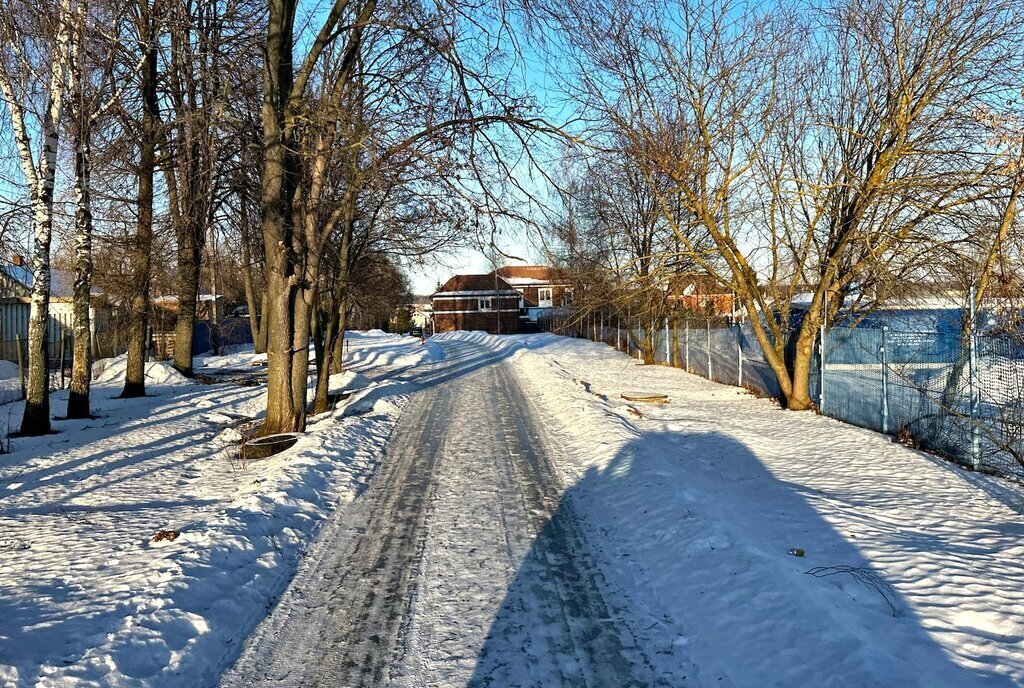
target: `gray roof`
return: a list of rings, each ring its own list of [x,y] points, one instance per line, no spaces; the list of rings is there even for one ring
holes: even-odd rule
[[[51,269],[51,297],[60,298],[69,298],[73,297],[74,279],[74,272],[60,269]],[[0,266],[3,272],[14,281],[22,285],[27,290],[31,290],[34,280],[33,269],[28,265],[17,265],[9,263]],[[93,285],[91,292],[94,296],[103,292]]]

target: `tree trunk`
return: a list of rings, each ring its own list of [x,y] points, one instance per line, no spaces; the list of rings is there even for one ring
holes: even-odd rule
[[[184,231],[179,232],[177,256],[178,280],[178,312],[175,327],[174,360],[174,368],[187,377],[193,377],[193,345],[199,290],[201,259],[201,244],[196,235],[198,222],[185,222]]]
[[[314,413],[319,414],[328,410],[329,392],[329,380],[331,375],[340,372],[341,354],[340,350],[344,324],[342,316],[347,298],[348,256],[353,225],[353,214],[349,213],[344,226],[337,274],[330,293],[332,297],[327,305],[327,324],[323,329],[322,352],[318,351],[316,388],[314,398]]]
[[[813,405],[809,392],[809,384],[811,365],[813,361],[813,356],[817,327],[813,319],[808,314],[804,320],[797,335],[791,380],[791,392],[784,400],[787,409],[797,411],[810,409]]]
[[[74,193],[76,202],[75,275],[73,294],[73,355],[70,388],[67,409],[67,418],[90,418],[91,352],[91,326],[90,315],[92,268],[91,243],[93,226],[90,191],[91,153],[89,119],[83,112],[81,116],[83,122],[75,132],[75,188]]]
[[[334,351],[333,343],[337,336],[337,321],[336,310],[332,309],[333,313],[328,316],[326,325],[323,329],[322,336],[317,338],[320,351],[318,351],[316,387],[314,398],[313,413],[318,414],[327,412],[329,404],[329,390],[330,372]]]
[[[259,319],[258,328],[254,338],[254,348],[256,353],[267,353],[267,344],[269,329],[267,318],[268,304],[268,299],[265,290],[261,295],[260,300]]]
[[[252,257],[248,238],[245,229],[242,234],[243,283],[251,335],[253,340],[255,353],[264,353],[266,349],[265,337],[261,337],[261,316],[262,310],[257,309],[256,292],[252,275]],[[247,227],[248,216],[243,199],[241,204],[243,217],[243,227]]]
[[[294,236],[292,213],[298,166],[288,133],[289,127],[286,116],[293,83],[292,62],[292,41],[294,6],[293,0],[270,0],[264,74],[263,119],[263,159],[261,180],[261,220],[265,249],[265,279],[267,302],[263,317],[267,322],[268,387],[266,416],[259,433],[264,435],[304,430],[306,409],[305,397],[306,379],[301,380],[300,390],[295,389],[296,355],[308,361],[308,343],[297,352],[295,348],[302,326],[308,334],[308,322],[298,323],[299,281],[292,252]]]
[[[656,341],[655,334],[657,326],[657,321],[646,323],[643,339],[642,353],[644,364],[651,365],[656,362]]]
[[[141,93],[143,100],[143,113],[140,133],[138,180],[138,211],[136,233],[132,248],[132,261],[134,290],[129,303],[128,348],[125,384],[121,396],[125,398],[145,396],[145,371],[148,348],[148,316],[151,267],[151,251],[153,235],[153,207],[156,158],[156,130],[158,113],[157,92],[157,46],[153,19],[151,15],[148,0],[141,2],[141,28],[146,41],[141,47],[145,54],[141,71]]]
[[[329,406],[329,383],[334,355],[334,343],[337,337],[338,322],[336,300],[332,300],[325,312],[326,318],[326,324],[319,328],[315,338],[317,361],[317,375],[313,406],[313,413],[318,414],[326,412]]]
[[[30,314],[28,326],[28,376],[25,407],[20,432],[24,435],[35,436],[50,433],[48,357],[48,327],[51,274],[50,257],[56,161],[58,150],[60,121],[62,116],[70,43],[70,0],[63,0],[60,5],[59,28],[53,53],[54,62],[47,87],[47,106],[41,121],[42,148],[37,169],[32,158],[29,134],[25,124],[25,110],[16,98],[10,82],[5,73],[1,85],[6,99],[20,161],[29,185],[33,220],[34,248]]]
[[[35,250],[33,260],[33,280],[28,328],[28,381],[26,387],[26,402],[21,427],[21,434],[31,436],[47,434],[51,431],[50,424],[48,362],[48,312],[50,293],[50,265],[49,261],[52,218],[53,179],[45,184],[41,195],[35,202],[34,222]],[[56,147],[55,135],[52,146]]]
[[[348,299],[347,294],[343,294],[339,302],[337,309],[337,325],[334,340],[332,346],[332,351],[330,371],[332,375],[339,373],[344,372],[344,347],[345,335],[348,319]]]

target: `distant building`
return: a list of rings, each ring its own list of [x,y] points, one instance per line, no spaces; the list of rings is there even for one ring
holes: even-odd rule
[[[233,312],[231,317],[226,317],[225,300],[224,295],[198,294],[197,300],[196,320],[194,324],[192,344],[192,355],[198,355],[210,351],[219,351],[222,346],[249,343],[253,341],[248,317]],[[163,360],[173,358],[176,339],[175,327],[180,308],[178,295],[163,295],[153,298],[153,307],[152,334],[155,358]]]
[[[669,303],[689,312],[706,316],[732,316],[735,308],[735,298],[733,292],[725,287],[714,277],[706,273],[687,273],[670,277],[667,298]]]
[[[224,295],[219,294],[215,297],[210,294],[199,294],[197,298],[197,310],[196,317],[197,321],[222,321],[225,317]],[[164,295],[153,298],[153,302],[159,320],[163,314],[169,315],[173,324],[179,310],[179,297],[175,295]]]
[[[23,347],[27,341],[32,287],[34,283],[34,274],[31,266],[21,255],[14,255],[0,266],[0,359],[17,360],[17,350],[13,343],[20,338]],[[51,279],[48,330],[47,336],[52,357],[59,357],[59,345],[62,339],[69,351],[73,320],[74,272],[51,267]],[[91,291],[90,322],[93,337],[109,329],[110,311],[100,290],[94,286]]]
[[[501,277],[520,294],[520,331],[530,331],[536,329],[537,323],[557,312],[570,306],[572,301],[572,290],[567,275],[559,269],[547,266],[517,266],[500,267],[496,272]]]
[[[428,333],[431,329],[432,319],[432,308],[429,295],[414,295],[411,302],[402,304],[396,308],[389,321],[390,332],[402,332],[408,328],[418,328]]]
[[[455,275],[442,285],[431,297],[435,332],[449,332],[459,330],[480,330],[492,333],[519,333],[520,295],[508,282],[493,273],[483,274]]]
[[[571,303],[571,288],[562,273],[556,269],[545,266],[506,266],[487,274],[454,275],[431,296],[434,332],[462,330],[480,330],[492,333],[511,334],[536,330],[540,321]]]
[[[410,318],[411,323],[415,326],[425,330],[429,329],[433,321],[433,314],[432,305],[428,303],[426,304],[414,304]]]

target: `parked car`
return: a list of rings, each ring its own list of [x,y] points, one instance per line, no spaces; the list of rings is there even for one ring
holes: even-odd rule
[[[424,334],[423,328],[415,326],[410,329],[409,336],[422,338]]]

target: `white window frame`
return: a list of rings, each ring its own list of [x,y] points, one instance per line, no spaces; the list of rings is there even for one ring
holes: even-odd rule
[[[540,287],[538,290],[538,307],[553,307],[553,288],[549,287]],[[547,294],[547,298],[544,298],[545,291]]]
[[[478,300],[478,311],[493,312],[495,309],[494,304],[495,298],[493,297],[479,297]]]

